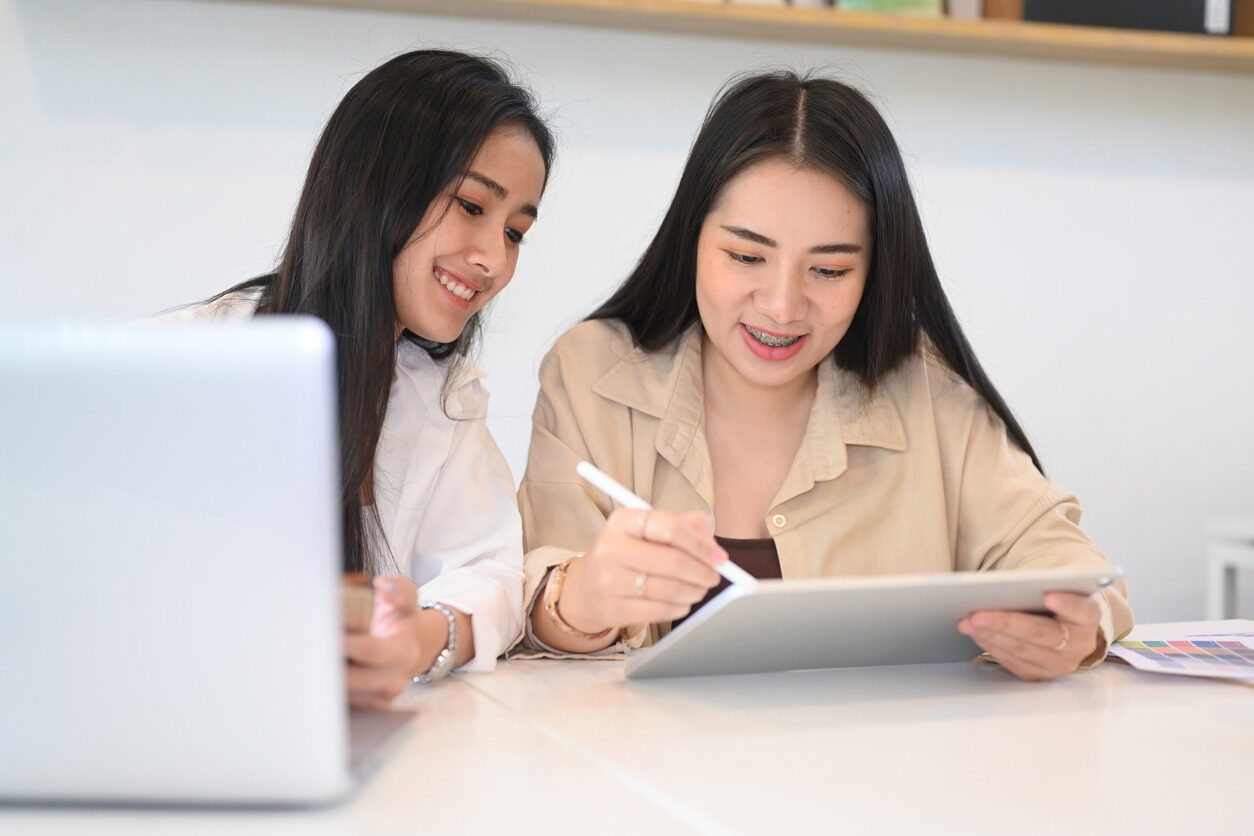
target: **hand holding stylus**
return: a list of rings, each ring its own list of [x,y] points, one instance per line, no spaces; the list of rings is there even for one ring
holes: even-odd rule
[[[607,628],[674,620],[683,616],[720,580],[717,570],[730,566],[753,582],[753,578],[729,563],[727,554],[715,540],[707,516],[700,511],[681,514],[650,508],[648,504],[586,462],[580,462],[578,473],[624,507],[614,510],[590,551],[569,565],[559,606],[563,619],[582,632],[596,634]]]

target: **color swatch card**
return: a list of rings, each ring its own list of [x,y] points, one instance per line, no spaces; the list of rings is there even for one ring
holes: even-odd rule
[[[1254,681],[1254,640],[1247,634],[1216,634],[1203,636],[1190,636],[1178,639],[1131,641],[1119,641],[1110,647],[1110,655],[1120,658],[1140,670],[1171,674],[1249,680]]]

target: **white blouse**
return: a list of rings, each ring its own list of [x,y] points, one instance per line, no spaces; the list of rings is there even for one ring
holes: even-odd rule
[[[448,389],[446,415],[440,399],[448,363],[432,359],[423,349],[401,339],[374,465],[374,500],[391,555],[381,556],[381,571],[405,574],[418,585],[421,602],[437,601],[471,615],[476,655],[461,670],[487,672],[494,669],[496,659],[521,636],[523,567],[521,523],[511,473],[485,422],[489,395],[481,383],[482,372],[467,362],[453,367],[454,380]],[[247,291],[227,296],[206,305],[174,311],[160,317],[167,321],[246,317],[255,311],[260,291]]]

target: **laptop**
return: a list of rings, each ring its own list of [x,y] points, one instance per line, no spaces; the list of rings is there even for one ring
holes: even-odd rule
[[[1092,595],[1122,576],[1121,569],[1107,565],[1058,568],[790,580],[763,580],[753,584],[729,586],[653,646],[630,652],[624,673],[630,679],[721,674],[740,674],[830,668],[968,661],[981,653],[979,646],[957,630],[957,621],[978,609],[1047,612],[1043,599],[1050,590]]]
[[[279,317],[232,323],[115,325],[46,323],[0,325],[0,755],[0,799],[25,802],[270,805],[319,804],[343,797],[411,715],[404,712],[353,713],[370,745],[353,755],[345,693],[339,591],[341,569],[333,337],[320,320]]]

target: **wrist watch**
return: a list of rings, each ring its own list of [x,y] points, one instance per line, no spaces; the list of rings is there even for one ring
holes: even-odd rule
[[[448,641],[428,670],[424,673],[413,676],[412,681],[417,684],[429,684],[449,675],[455,664],[458,641],[457,622],[454,614],[449,608],[438,602],[430,602],[420,604],[420,609],[433,609],[440,613],[448,620]]]

